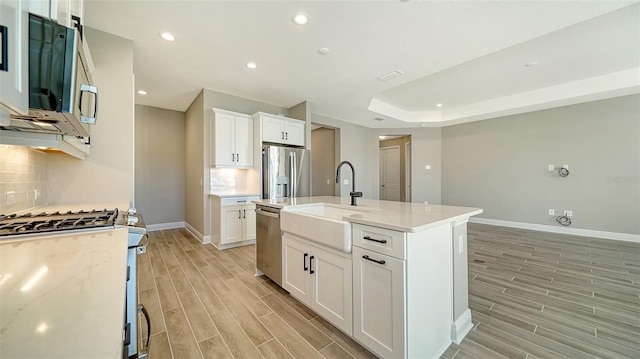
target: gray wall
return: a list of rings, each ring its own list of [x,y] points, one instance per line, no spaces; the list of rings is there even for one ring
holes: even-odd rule
[[[483,218],[548,225],[558,225],[547,209],[554,208],[557,214],[566,209],[573,211],[572,228],[576,228],[634,234],[640,234],[640,106],[640,95],[633,95],[442,128],[442,198],[444,204],[479,207],[484,209]],[[555,172],[548,172],[548,164],[560,165],[569,164],[570,175],[563,179]]]
[[[323,127],[311,131],[312,163],[312,196],[335,196],[335,172],[336,168],[335,157],[335,130]]]
[[[134,199],[134,112],[133,43],[129,40],[97,30],[85,27],[85,33],[96,70],[92,75],[100,93],[100,109],[96,124],[91,127],[91,155],[84,161],[63,154],[51,153],[47,155],[47,190],[49,203],[64,204],[68,203],[107,202],[123,201],[128,203]]]
[[[143,214],[146,224],[157,224],[179,222],[185,221],[185,113],[181,112],[140,105],[135,105],[135,200],[138,211]]]

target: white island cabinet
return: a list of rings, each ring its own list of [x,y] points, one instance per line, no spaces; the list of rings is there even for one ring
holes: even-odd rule
[[[302,302],[341,330],[350,335],[352,331],[352,263],[350,254],[342,252],[291,235],[284,232],[282,242],[283,259],[282,274],[283,288],[289,291],[291,295]]]
[[[361,199],[356,207],[349,206],[349,198],[321,196],[278,200],[257,200],[253,202],[282,209],[281,226],[283,233],[283,287],[298,299],[381,358],[439,358],[453,342],[460,343],[472,326],[468,301],[466,249],[466,223],[470,216],[482,213],[482,209],[473,208]],[[350,225],[351,230],[344,233],[342,238],[325,238],[327,225]],[[308,231],[295,224],[304,219],[312,228]],[[350,244],[341,251],[333,248],[343,248],[342,243]],[[347,267],[349,262],[353,266],[350,273]],[[349,315],[349,301],[353,310]]]

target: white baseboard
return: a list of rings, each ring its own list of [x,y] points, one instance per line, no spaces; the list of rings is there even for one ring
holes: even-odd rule
[[[147,225],[146,227],[148,231],[152,231],[165,230],[171,229],[184,228],[185,227],[185,223],[186,222],[183,221],[179,222],[175,222],[156,224]]]
[[[468,333],[473,328],[472,317],[470,309],[466,309],[460,317],[455,319],[456,320],[452,323],[451,332],[451,340],[456,344],[460,344],[461,342]]]
[[[475,217],[471,217],[469,222],[507,227],[547,232],[582,236],[616,240],[640,243],[640,235],[612,232],[601,231],[577,228],[559,227],[547,225],[518,222],[481,218]]]

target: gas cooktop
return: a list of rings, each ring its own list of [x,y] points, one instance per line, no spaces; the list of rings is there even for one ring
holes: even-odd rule
[[[22,214],[0,215],[0,237],[5,236],[25,234],[35,234],[49,232],[82,229],[98,229],[106,227],[114,227],[118,213],[118,209],[103,209],[101,210],[57,212],[32,214],[33,213]]]

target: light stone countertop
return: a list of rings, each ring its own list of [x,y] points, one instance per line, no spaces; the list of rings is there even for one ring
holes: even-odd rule
[[[83,203],[61,204],[49,204],[24,210],[17,212],[20,214],[30,213],[35,214],[45,212],[53,212],[57,211],[64,212],[70,211],[91,210],[95,209],[98,210],[106,209],[111,210],[116,208],[120,211],[126,211],[130,208],[129,202],[91,202]]]
[[[128,231],[124,229],[106,230],[43,235],[15,240],[0,240],[0,358],[121,358],[123,349],[122,341],[125,305]],[[34,283],[31,288],[25,288],[30,281]],[[30,279],[40,277],[35,281]]]
[[[253,197],[255,196],[260,197],[260,193],[252,193],[232,192],[215,192],[213,193],[209,193],[209,196],[214,196],[222,198],[245,197]]]
[[[466,220],[471,216],[483,213],[482,209],[476,208],[440,205],[429,205],[414,203],[400,202],[358,198],[356,209],[369,210],[343,217],[345,221],[405,232],[418,232],[450,222],[458,222]],[[350,207],[350,197],[319,196],[317,197],[304,197],[276,199],[252,200],[253,203],[287,210],[288,207],[309,205],[321,203],[340,206]]]

